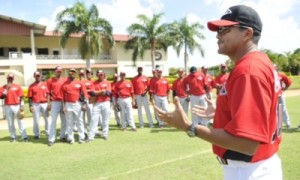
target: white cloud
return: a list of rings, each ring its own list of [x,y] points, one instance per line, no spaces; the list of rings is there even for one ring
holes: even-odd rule
[[[56,23],[56,15],[60,12],[62,11],[67,7],[63,6],[59,6],[59,8],[58,6],[52,14],[50,18],[43,17],[39,18],[38,23],[46,26],[48,31],[51,31],[55,29]]]

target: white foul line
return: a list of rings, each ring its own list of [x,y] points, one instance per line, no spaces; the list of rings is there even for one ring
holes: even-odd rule
[[[107,179],[113,177],[119,176],[121,175],[128,174],[136,172],[143,170],[148,169],[159,166],[175,162],[181,160],[191,158],[195,156],[196,156],[210,152],[212,151],[210,150],[205,150],[207,151],[202,151],[197,153],[185,156],[170,160],[168,160],[158,163],[152,165],[146,166],[139,168],[134,169],[127,171],[111,175],[111,176],[104,177],[100,177],[100,179]]]

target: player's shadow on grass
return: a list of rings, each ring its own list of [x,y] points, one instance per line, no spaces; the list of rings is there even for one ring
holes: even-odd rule
[[[290,129],[286,128],[283,128],[282,131],[284,133],[300,133],[300,129],[298,128],[288,128]]]
[[[166,126],[165,126],[161,128],[159,127],[152,128],[150,132],[152,133],[167,132],[177,132],[181,131],[177,129],[172,127]]]

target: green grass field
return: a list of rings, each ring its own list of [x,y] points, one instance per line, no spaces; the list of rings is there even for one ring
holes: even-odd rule
[[[76,143],[71,145],[58,142],[51,149],[47,145],[47,140],[44,134],[40,140],[33,140],[32,133],[32,128],[27,130],[31,140],[27,143],[20,142],[14,143],[9,142],[9,135],[8,131],[0,130],[0,180],[13,179],[102,179],[189,179],[222,179],[222,171],[221,167],[212,153],[210,144],[197,138],[189,138],[184,132],[180,132],[172,128],[155,129],[144,128],[134,132],[129,131],[125,132],[121,131],[114,125],[116,121],[112,120],[111,125],[110,137],[108,141],[97,139],[91,143],[85,144],[80,144]],[[300,162],[299,158],[300,150],[300,132],[296,132],[295,128],[283,130],[283,141],[279,153],[282,160],[284,175],[284,180],[293,180],[300,179]],[[299,113],[300,105],[300,96],[287,98],[287,104],[291,118],[293,127],[300,125]]]

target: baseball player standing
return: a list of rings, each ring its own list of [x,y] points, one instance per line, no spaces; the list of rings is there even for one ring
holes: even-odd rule
[[[277,70],[279,76],[280,84],[282,89],[282,93],[280,97],[279,96],[279,101],[282,105],[283,120],[286,125],[287,128],[289,128],[291,127],[291,123],[287,109],[286,103],[285,101],[285,97],[283,92],[289,88],[292,83],[292,80],[286,75],[282,72],[279,72],[277,65],[274,65],[276,70]]]
[[[143,70],[143,68],[142,67],[138,67],[137,72],[138,70],[138,75],[133,78],[131,82],[132,82],[134,93],[134,94],[138,109],[138,116],[140,127],[143,128],[144,126],[143,116],[142,111],[142,106],[144,106],[147,118],[150,128],[153,128],[153,122],[149,106],[149,102],[147,94],[150,83],[148,78],[142,74]]]
[[[208,69],[206,66],[202,66],[201,70],[205,77],[206,87],[205,87],[207,94],[206,92],[206,96],[210,99],[212,98],[212,92],[214,85],[215,81],[214,83],[214,78],[209,74],[207,73]]]
[[[172,86],[173,95],[173,99],[176,95],[179,99],[180,103],[184,110],[187,115],[188,113],[190,99],[185,90],[185,87],[183,85],[183,81],[185,77],[185,73],[183,69],[179,69],[178,72],[178,77],[174,82]]]
[[[219,94],[222,88],[223,86],[224,88],[225,83],[227,80],[229,76],[229,73],[227,73],[227,65],[222,63],[220,66],[220,70],[221,72],[215,79],[215,87],[217,91],[216,92],[217,96]]]
[[[120,81],[119,81],[115,84],[114,91],[116,92],[115,96],[117,104],[114,105],[120,107],[121,115],[121,120],[122,130],[125,131],[126,129],[126,123],[127,121],[129,125],[133,131],[136,131],[136,127],[134,122],[132,108],[134,104],[134,99],[132,83],[124,78],[127,76],[125,72],[120,72]]]
[[[197,72],[197,68],[194,66],[193,65],[190,69],[190,74],[184,79],[183,84],[183,85],[186,89],[187,94],[191,95],[190,96],[191,106],[192,109],[195,105],[198,105],[206,107],[207,105],[207,103],[205,99],[207,93],[208,93],[204,74],[201,72]],[[192,120],[194,123],[201,124],[206,126],[208,125],[208,121],[194,114],[192,114]]]
[[[32,114],[33,112],[33,125],[34,139],[39,139],[40,137],[40,131],[39,127],[40,113],[41,113],[44,119],[45,123],[45,129],[46,135],[48,135],[49,129],[48,107],[48,102],[47,104],[49,92],[47,85],[47,83],[43,81],[41,81],[41,75],[39,71],[35,71],[33,75],[35,79],[35,82],[30,85],[28,91],[29,109]]]
[[[18,85],[14,83],[13,84],[14,79],[14,75],[10,73],[7,76],[7,84],[1,87],[0,92],[0,97],[1,99],[5,99],[4,103],[5,105],[5,112],[11,139],[10,142],[15,142],[17,137],[14,122],[15,117],[17,118],[20,133],[24,142],[28,142],[28,140],[24,122],[23,117],[21,118],[18,114],[24,113],[24,103],[23,99],[24,95],[22,88]]]
[[[208,22],[208,29],[217,32],[216,38],[218,39],[218,53],[226,55],[233,61],[235,65],[227,81],[223,92],[219,92],[216,109],[211,101],[207,99],[208,103],[208,108],[200,107],[193,108],[193,113],[206,118],[214,117],[213,129],[190,122],[181,107],[178,99],[175,99],[176,110],[171,113],[165,112],[155,107],[156,112],[160,118],[169,124],[177,128],[187,132],[190,137],[199,137],[213,144],[213,150],[223,168],[224,180],[231,180],[235,179],[240,180],[258,179],[269,180],[282,180],[282,174],[281,161],[277,154],[281,140],[281,105],[278,101],[281,89],[278,75],[270,60],[266,54],[258,50],[257,46],[261,36],[262,27],[262,23],[259,16],[255,10],[245,5],[238,5],[229,8],[221,18],[221,20],[212,21]]]
[[[62,68],[58,65],[55,69],[55,77],[48,79],[47,84],[50,94],[48,97],[48,105],[49,109],[47,110],[51,110],[51,120],[49,128],[48,146],[52,146],[55,141],[56,135],[56,127],[58,115],[60,115],[61,124],[60,137],[60,141],[65,142],[66,142],[66,120],[65,115],[62,108],[62,98],[63,100],[61,89],[63,82],[64,84],[66,80],[67,79],[61,76],[62,72]]]
[[[150,90],[151,89],[153,89],[152,84],[153,86],[158,78],[157,77],[156,69],[153,69],[152,71],[152,75],[153,75],[151,79],[150,79],[149,94],[149,100],[152,105],[153,105],[153,96],[154,96]],[[154,115],[156,122],[157,126],[159,123],[158,119],[155,113]]]
[[[89,141],[95,140],[94,139],[95,135],[97,131],[98,123],[101,115],[102,125],[102,133],[101,137],[105,140],[109,139],[108,138],[109,129],[110,111],[110,106],[111,88],[111,84],[104,78],[105,74],[102,70],[98,70],[97,73],[98,80],[94,81],[89,92],[90,95],[96,97],[95,103],[93,107],[92,114],[92,119],[90,125]]]
[[[93,104],[89,102],[90,95],[88,93],[87,98],[86,111],[84,111],[82,112],[83,120],[85,127],[85,132],[87,138],[87,133],[88,127],[91,121],[92,117]],[[79,74],[80,78],[80,80],[85,87],[87,92],[89,91],[93,83],[92,77],[92,73],[90,69],[85,70],[81,69]],[[87,121],[85,120],[87,119]],[[86,117],[87,115],[87,118]]]
[[[69,144],[73,144],[74,142],[74,134],[73,130],[74,122],[75,120],[78,131],[79,141],[78,139],[79,144],[81,144],[85,142],[84,125],[82,115],[82,111],[86,111],[87,97],[87,92],[84,85],[79,81],[81,80],[76,79],[76,70],[74,69],[70,69],[69,72],[69,76],[67,80],[62,86],[61,90],[63,95],[63,111],[65,112],[67,124],[67,128],[66,132],[67,136],[67,140]],[[83,102],[80,102],[80,97],[82,93],[83,95]]]
[[[168,112],[169,106],[169,97],[170,85],[167,79],[163,77],[162,76],[162,70],[159,68],[157,68],[156,71],[157,76],[157,80],[153,82],[154,83],[150,86],[151,88],[150,90],[154,97],[155,105],[161,109],[167,112]],[[163,121],[160,120],[160,118],[158,118],[159,127],[162,128],[164,125]]]
[[[111,84],[112,95],[111,96],[111,102],[112,100],[111,106],[113,107],[114,115],[115,119],[117,123],[117,126],[121,126],[120,118],[119,113],[120,111],[118,107],[115,107],[115,106],[117,103],[116,98],[115,85],[118,81],[119,76],[117,75],[119,74],[114,74],[113,81]]]

